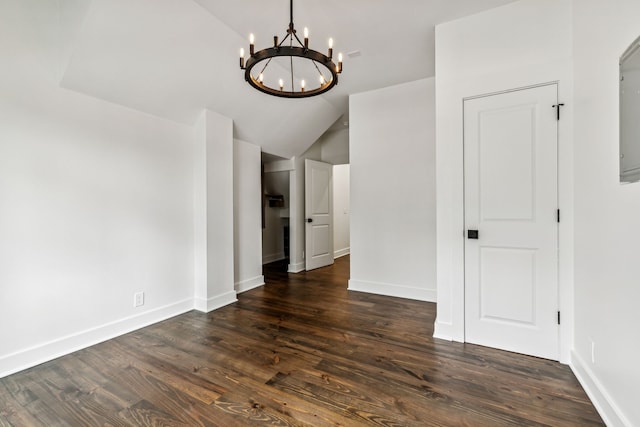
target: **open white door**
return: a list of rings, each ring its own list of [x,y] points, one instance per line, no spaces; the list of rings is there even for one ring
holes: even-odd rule
[[[332,176],[333,166],[326,163],[305,159],[305,265],[306,271],[333,264],[334,260],[333,251],[333,211]]]
[[[464,101],[465,227],[465,340],[469,342],[555,360],[559,358],[558,297],[557,150],[557,117],[552,105],[557,104],[557,85],[553,84]]]

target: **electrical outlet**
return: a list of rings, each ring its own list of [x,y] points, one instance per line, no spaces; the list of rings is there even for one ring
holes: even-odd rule
[[[144,305],[144,292],[139,292],[134,294],[134,307],[138,307]]]

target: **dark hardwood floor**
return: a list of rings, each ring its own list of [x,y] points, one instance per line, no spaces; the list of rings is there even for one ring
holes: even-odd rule
[[[349,257],[342,257],[334,266],[295,275],[284,272],[282,263],[265,266],[266,286],[241,294],[237,303],[208,314],[191,312],[58,359],[0,380],[0,426],[240,426],[249,425],[304,426],[577,426],[604,425],[567,365],[486,348],[432,339],[435,304],[346,291]]]

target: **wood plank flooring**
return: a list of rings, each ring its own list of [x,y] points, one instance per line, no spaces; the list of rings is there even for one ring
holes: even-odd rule
[[[0,426],[235,426],[258,425],[283,426],[592,426],[604,424],[568,367],[554,362],[471,345],[446,342],[432,338],[436,308],[434,304],[346,291],[350,258],[342,257],[333,266],[295,275],[284,272],[282,263],[265,266],[266,286],[241,294],[238,302],[206,315],[193,311],[0,380]]]

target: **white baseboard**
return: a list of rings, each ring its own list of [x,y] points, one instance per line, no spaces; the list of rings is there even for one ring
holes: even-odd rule
[[[263,255],[262,260],[262,265],[267,264],[285,259],[285,255],[284,252],[280,252],[282,253],[277,253],[265,255]]]
[[[579,381],[598,412],[607,426],[632,427],[632,424],[622,412],[610,395],[600,382],[588,365],[574,350],[571,354],[571,360],[570,367]]]
[[[235,289],[237,293],[245,292],[263,285],[265,284],[264,276],[261,275],[254,278],[235,283]]]
[[[451,323],[440,322],[436,319],[434,326],[434,333],[432,337],[449,341],[454,341],[452,332],[453,326]]]
[[[293,264],[290,263],[288,266],[288,272],[291,273],[298,273],[304,271],[305,271],[305,263],[303,262],[299,263]]]
[[[334,251],[334,259],[342,257],[350,254],[350,247],[346,247],[348,248],[345,248]]]
[[[0,357],[0,378],[38,365],[130,332],[187,312],[193,310],[193,299],[189,298],[184,300],[135,315],[53,340],[36,346]]]
[[[354,280],[349,280],[348,289],[352,291],[356,291],[376,294],[417,300],[431,302],[436,302],[436,290],[424,289],[401,285]]]
[[[195,309],[202,312],[207,313],[230,304],[237,301],[237,295],[235,290],[207,299],[199,298],[194,298],[194,303]]]

